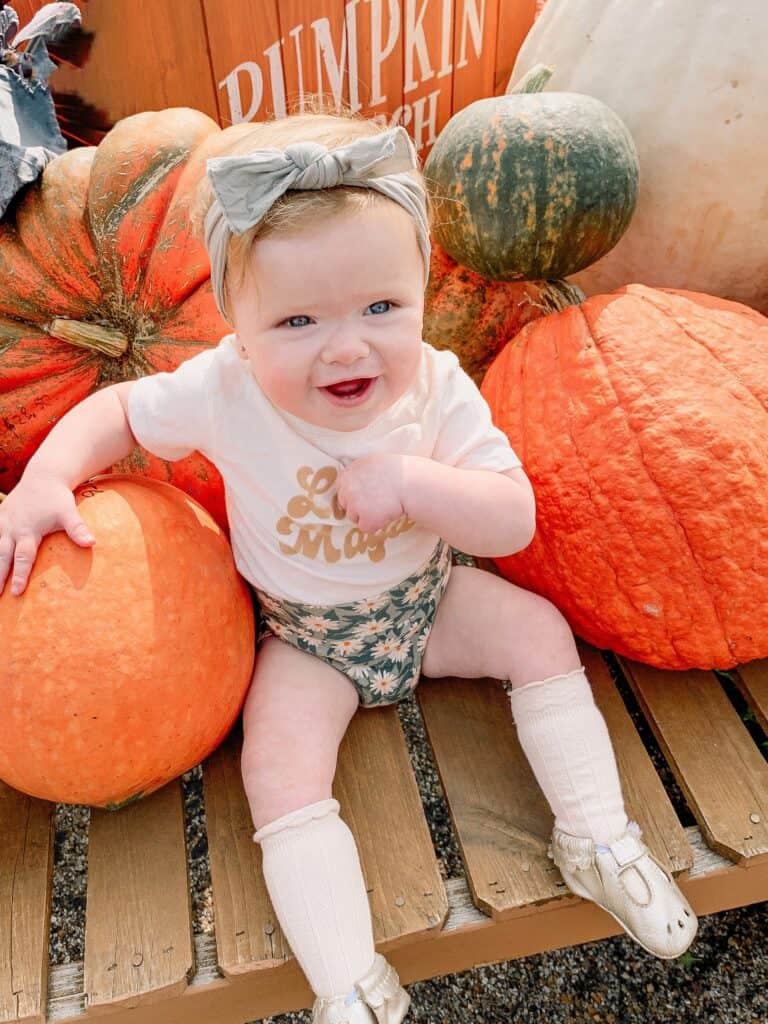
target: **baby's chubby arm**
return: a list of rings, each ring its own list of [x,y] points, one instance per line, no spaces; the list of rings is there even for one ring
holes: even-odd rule
[[[436,533],[452,546],[481,557],[495,557],[514,553],[528,546],[535,534],[535,499],[531,485],[523,470],[518,468],[501,472],[479,469],[455,468],[425,457],[389,454],[375,454],[358,459],[338,475],[337,496],[348,517],[366,532],[379,529],[406,513],[414,522]]]
[[[109,386],[86,398],[63,417],[51,431],[30,460],[20,481],[0,506],[0,594],[13,565],[11,593],[20,595],[25,588],[43,535],[63,529],[74,542],[82,546],[92,546],[94,539],[77,511],[72,489],[76,486],[130,453],[137,444],[128,423],[127,404],[133,381]]]
[[[496,557],[510,554],[528,547],[535,533],[535,497],[530,483],[522,468],[500,471],[455,468],[427,458],[406,455],[403,487],[405,511],[413,521],[435,532],[453,547],[480,557]]]

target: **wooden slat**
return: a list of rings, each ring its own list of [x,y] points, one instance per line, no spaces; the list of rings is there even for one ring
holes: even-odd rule
[[[693,851],[669,798],[606,666],[598,651],[582,641],[576,641],[594,693],[596,702],[605,718],[616,756],[627,812],[631,820],[636,820],[641,826],[645,842],[673,874],[685,873],[693,866]]]
[[[396,708],[362,708],[354,717],[341,745],[334,792],[341,805],[342,813],[357,841],[371,905],[375,941],[384,949],[391,949],[438,929],[447,917],[448,903],[416,782],[405,738]]]
[[[546,853],[553,817],[516,739],[507,696],[497,680],[465,680],[461,679],[422,680],[416,691],[457,836],[476,907],[498,919],[522,907],[556,898],[564,891]]]
[[[355,837],[369,894],[376,947],[391,948],[440,927],[447,913],[447,901],[396,708],[359,709],[341,745],[333,793],[340,804],[342,817]],[[252,841],[253,828],[240,777],[239,763],[242,735],[238,726],[223,746],[205,763],[203,775],[219,966],[229,976],[278,964],[290,954],[263,883],[260,846]]]
[[[508,698],[498,681],[447,679],[420,683],[417,693],[467,870],[468,881],[477,907],[500,920],[532,904],[539,904],[563,895],[566,890],[546,852],[554,819],[517,739]],[[649,846],[674,873],[690,868],[693,857],[681,827],[599,653],[583,644],[580,649],[598,704],[606,718],[616,753],[628,814],[640,823]]]
[[[705,671],[668,672],[622,659],[621,663],[666,757],[707,841],[716,852],[737,862],[759,860],[768,856],[768,767],[714,675]]]
[[[756,718],[764,732],[768,732],[768,659],[762,659],[738,666],[732,673],[739,688],[755,714]]]
[[[252,839],[254,828],[241,780],[240,759],[242,744],[242,723],[239,719],[227,739],[203,764],[203,778],[206,825],[216,926],[215,930],[219,966],[226,976],[232,976],[261,967],[280,964],[291,953],[275,917],[262,875],[260,849]]]
[[[90,823],[85,944],[85,989],[88,1007],[132,1006],[183,992],[193,966],[191,913],[186,859],[182,795],[178,779],[148,797],[115,812],[93,810]]]
[[[28,797],[0,782],[0,1022],[17,1021],[34,1024],[45,1019],[45,1001],[48,973],[48,956],[53,858],[53,804]]]

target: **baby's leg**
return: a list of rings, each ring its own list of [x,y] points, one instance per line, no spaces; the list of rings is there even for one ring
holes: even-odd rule
[[[561,613],[549,601],[488,572],[455,565],[435,619],[421,667],[426,676],[492,677],[512,682],[511,703],[520,742],[554,814],[556,826],[573,835],[589,837],[603,844],[622,834],[628,825],[614,754],[605,722],[593,699],[570,628]]]
[[[489,573],[457,565],[453,570],[426,648],[421,670],[428,676],[493,677],[512,681],[511,704],[522,748],[555,815],[551,854],[571,890],[605,908],[645,950],[667,959],[679,956],[692,943],[697,927],[695,915],[672,877],[641,841],[640,826],[627,820],[615,757],[605,721],[595,703],[569,627],[552,603]]]
[[[373,988],[378,998],[391,999],[392,1021],[397,1024],[405,1014],[409,1000],[392,968],[375,952],[369,904],[355,840],[339,814],[339,803],[331,796],[339,744],[360,701],[352,682],[331,666],[274,638],[267,638],[260,646],[253,679],[243,710],[242,778],[256,831],[254,838],[262,847],[264,877],[274,909],[289,944],[317,997],[313,1021],[330,1021],[338,1003],[357,1001],[351,1021],[374,1021],[360,997]]]
[[[359,697],[351,681],[326,663],[271,636],[260,644],[252,683],[243,708],[243,743],[241,767],[244,786],[255,828],[260,829],[266,824],[296,809],[331,798],[339,745],[359,704]]]

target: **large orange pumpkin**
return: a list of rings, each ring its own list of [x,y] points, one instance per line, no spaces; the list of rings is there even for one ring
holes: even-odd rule
[[[47,800],[112,808],[150,793],[198,763],[223,740],[238,715],[250,682],[255,648],[253,607],[249,590],[236,571],[226,538],[206,511],[177,488],[137,476],[101,476],[76,490],[78,509],[97,540],[92,549],[79,548],[61,531],[44,538],[25,593],[16,598],[7,587],[0,598],[0,779],[23,792]]]
[[[204,247],[192,236],[189,213],[193,192],[205,170],[204,159],[216,153],[225,135],[211,118],[189,108],[141,113],[119,122],[97,147],[74,149],[51,162],[36,185],[28,189],[14,216],[0,225],[0,423],[4,440],[0,452],[0,490],[8,491],[18,480],[26,464],[59,417],[92,392],[105,385],[173,368],[217,341],[228,330],[215,305],[210,288],[208,259]],[[171,464],[139,448],[114,470],[142,473],[180,486],[207,507],[222,526],[226,526],[222,485],[217,471],[199,454]]]
[[[663,291],[632,284],[610,294],[593,297],[525,327],[493,362],[481,386],[497,425],[506,432],[533,483],[537,500],[537,534],[527,550],[496,561],[502,572],[516,583],[546,596],[561,609],[575,632],[594,644],[661,668],[727,668],[768,654],[768,319],[744,306],[697,293]]]

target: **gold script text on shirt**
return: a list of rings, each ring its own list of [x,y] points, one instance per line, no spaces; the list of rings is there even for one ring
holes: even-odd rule
[[[275,526],[279,535],[289,537],[295,532],[294,544],[279,542],[280,550],[287,555],[301,554],[310,559],[321,557],[328,563],[334,563],[343,558],[350,559],[360,554],[367,554],[371,562],[378,562],[385,557],[385,541],[412,528],[413,522],[404,515],[381,529],[368,533],[354,526],[347,530],[340,549],[334,542],[333,530],[339,521],[345,519],[345,513],[338,502],[334,485],[337,478],[337,469],[331,465],[315,470],[309,466],[302,466],[297,471],[296,478],[302,492],[289,500],[287,507],[287,515],[280,518]],[[297,521],[311,514],[320,519],[333,520],[328,523],[304,523]]]

